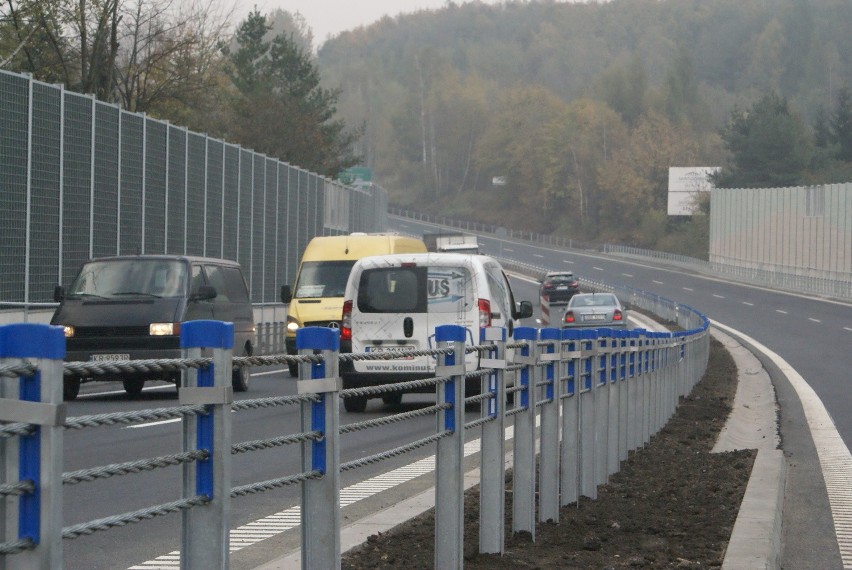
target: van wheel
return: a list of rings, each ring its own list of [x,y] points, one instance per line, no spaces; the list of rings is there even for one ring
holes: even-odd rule
[[[361,413],[365,411],[367,403],[367,397],[350,397],[343,399],[344,407],[347,412],[357,413]]]
[[[244,392],[248,391],[249,381],[250,375],[248,367],[240,366],[234,369],[232,376],[232,384],[234,392]]]
[[[382,399],[385,404],[391,406],[399,406],[401,403],[403,394],[400,392],[395,392],[391,393],[383,394]]]
[[[63,380],[63,399],[66,401],[71,401],[76,399],[79,393],[81,383],[81,379],[78,377],[65,377]]]
[[[127,394],[131,396],[137,396],[141,393],[145,383],[144,379],[136,377],[123,378],[123,386]]]

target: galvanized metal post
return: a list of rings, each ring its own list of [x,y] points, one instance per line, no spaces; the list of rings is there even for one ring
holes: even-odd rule
[[[340,345],[339,330],[322,327],[308,327],[298,330],[296,336],[296,347],[299,355],[313,355],[319,353],[322,357],[319,362],[302,363],[297,387],[299,394],[318,394],[318,401],[302,403],[302,432],[319,432],[323,435],[320,440],[302,443],[302,467],[304,472],[317,471],[323,475],[319,478],[304,481],[302,485],[302,507],[301,511],[302,539],[301,561],[303,569],[326,568],[341,568],[339,470],[339,393],[342,388],[342,380],[339,375],[339,351]]]
[[[595,345],[596,349],[595,362],[594,386],[595,414],[595,481],[598,486],[607,482],[607,471],[609,432],[609,386],[608,382],[609,358],[610,352],[608,348],[609,337],[611,333],[611,329],[597,329],[596,334]]]
[[[491,398],[482,404],[483,416],[489,417],[490,421],[482,426],[481,449],[480,513],[480,526],[479,549],[481,553],[503,553],[505,544],[505,419],[506,398],[505,380],[507,332],[505,328],[495,327],[481,328],[481,344],[492,344],[490,356],[480,358],[480,368],[493,368],[494,372],[485,379]]]
[[[619,384],[620,357],[622,353],[620,345],[623,330],[612,330],[607,341],[608,359],[609,364],[607,381],[609,398],[608,405],[608,422],[607,461],[606,470],[607,476],[619,472],[619,427],[620,423]]]
[[[515,415],[514,430],[513,505],[512,523],[514,532],[527,531],[535,538],[535,482],[536,466],[535,453],[536,383],[538,359],[538,330],[530,327],[520,327],[515,329],[514,340],[527,343],[515,357],[515,362],[523,365],[520,376],[520,386],[524,389],[518,393],[520,397],[520,406],[523,410]]]
[[[621,346],[619,388],[619,418],[618,453],[619,461],[625,461],[628,457],[628,426],[629,386],[631,374],[633,357],[635,357],[635,348],[634,343],[631,339],[631,330],[622,331]]]
[[[62,401],[62,376],[65,347],[64,333],[60,327],[28,323],[0,326],[0,364],[9,365],[33,364],[37,370],[33,375],[2,379],[3,387],[0,402],[0,421],[29,423],[35,426],[33,433],[18,436],[16,446],[10,440],[5,442],[3,463],[5,482],[31,481],[35,489],[16,497],[2,498],[5,505],[5,542],[27,541],[34,544],[34,548],[6,557],[4,569],[10,570],[62,568],[62,492],[63,438],[66,409]]]
[[[452,348],[452,354],[440,355],[436,369],[436,377],[452,377],[449,381],[437,387],[438,404],[450,404],[451,408],[440,413],[437,419],[439,432],[450,431],[451,435],[437,441],[436,462],[435,552],[435,568],[462,568],[464,551],[464,465],[464,397],[465,375],[465,348],[466,328],[456,325],[443,325],[436,328],[435,337],[438,348]]]
[[[183,497],[205,496],[209,498],[208,504],[182,511],[181,569],[199,569],[229,568],[229,530],[231,475],[232,422],[230,408],[233,399],[232,376],[232,362],[234,335],[233,323],[205,320],[186,322],[181,327],[180,343],[185,358],[199,358],[212,355],[212,364],[204,369],[189,369],[185,375],[185,381],[179,391],[180,405],[207,405],[207,414],[195,417],[186,417],[183,423],[184,451],[207,450],[208,458],[183,465]]]
[[[559,418],[560,390],[555,369],[561,358],[561,330],[554,328],[545,328],[540,330],[540,339],[544,344],[539,357],[543,364],[543,379],[547,384],[544,389],[541,417],[539,464],[539,522],[559,522]]]
[[[595,440],[596,436],[595,421],[595,387],[597,383],[593,369],[596,351],[595,340],[597,335],[596,331],[588,331],[584,330],[579,332],[581,336],[582,364],[580,398],[580,494],[593,499],[597,499],[597,483],[595,479]]]
[[[576,502],[579,496],[579,476],[578,472],[579,454],[579,378],[580,362],[579,331],[566,329],[562,331],[563,346],[561,368],[565,383],[563,392],[562,405],[560,470],[561,499],[560,504],[564,506]]]

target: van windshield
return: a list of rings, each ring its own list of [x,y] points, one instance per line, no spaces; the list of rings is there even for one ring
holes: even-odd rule
[[[109,298],[138,296],[159,298],[164,297],[181,297],[187,294],[187,268],[185,262],[169,260],[131,260],[116,259],[107,261],[95,261],[85,264],[80,273],[72,284],[66,296],[70,298],[91,297]]]
[[[295,298],[324,298],[343,297],[350,272],[356,261],[333,261],[303,262],[300,271],[295,288]]]

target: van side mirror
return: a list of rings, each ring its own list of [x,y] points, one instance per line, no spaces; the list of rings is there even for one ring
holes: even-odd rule
[[[65,297],[65,293],[64,288],[60,285],[56,285],[54,289],[53,298],[55,302],[62,302]]]
[[[521,301],[518,308],[513,316],[515,319],[519,319],[528,318],[532,316],[533,312],[533,308],[531,302],[527,301]]]
[[[217,292],[213,286],[207,285],[200,285],[197,291],[191,296],[191,300],[196,301],[211,300],[216,298]]]
[[[282,303],[287,304],[291,303],[292,297],[292,291],[290,285],[282,285],[281,288],[280,296]]]

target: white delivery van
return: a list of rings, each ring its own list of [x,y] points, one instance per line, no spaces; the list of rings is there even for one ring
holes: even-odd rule
[[[403,349],[430,350],[436,348],[435,332],[436,326],[452,324],[467,328],[466,345],[479,344],[480,328],[487,326],[505,326],[511,339],[517,319],[531,317],[532,305],[525,300],[516,306],[510,285],[499,263],[488,256],[450,253],[423,253],[362,257],[352,268],[345,292],[341,330],[341,340],[351,340],[352,353],[366,353]],[[356,361],[343,368],[344,388],[371,386],[434,377],[438,358],[431,356],[413,356],[398,359]],[[368,398],[345,398],[346,411],[364,411]],[[479,356],[475,353],[466,355],[467,370],[477,370]],[[390,404],[399,403],[403,394],[396,392],[384,395],[383,400]],[[479,392],[479,379],[469,381],[466,393]]]

